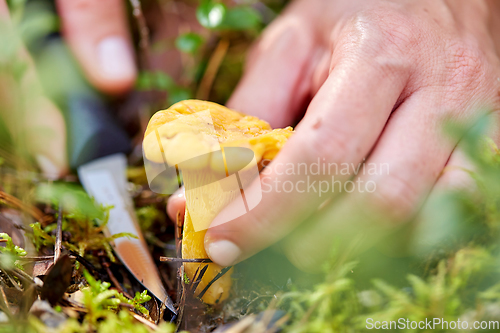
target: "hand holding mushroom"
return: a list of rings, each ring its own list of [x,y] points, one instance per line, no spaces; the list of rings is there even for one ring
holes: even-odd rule
[[[182,257],[186,259],[209,259],[204,247],[204,240],[207,229],[225,206],[236,200],[241,204],[235,216],[242,215],[260,203],[261,191],[252,192],[249,187],[258,176],[263,160],[272,160],[293,132],[290,128],[272,130],[268,123],[255,117],[244,115],[214,103],[195,100],[187,100],[176,104],[165,110],[157,112],[151,119],[146,130],[143,146],[148,179],[153,190],[163,192],[169,190],[153,185],[157,177],[162,181],[169,169],[174,177],[181,171],[186,193],[186,207],[184,217],[179,223],[183,223],[182,246]],[[185,263],[184,271],[192,285],[192,291],[206,303],[215,304],[224,300],[228,297],[231,284],[231,271],[224,271],[218,264],[196,263]],[[154,178],[151,172],[156,164],[161,172]],[[218,223],[225,223],[229,218]]]
[[[227,223],[209,229],[205,236],[205,247],[211,259],[222,266],[233,265],[281,239],[302,224],[282,245],[289,258],[302,267],[313,267],[326,256],[335,237],[355,231],[375,235],[378,231],[390,229],[414,216],[428,196],[448,187],[469,183],[466,173],[457,168],[442,174],[444,167],[469,167],[458,142],[445,139],[442,129],[443,120],[450,119],[468,123],[472,128],[480,110],[495,111],[499,108],[500,71],[499,51],[500,11],[496,1],[436,0],[389,1],[375,0],[300,0],[295,2],[267,29],[251,55],[245,74],[228,105],[235,109],[267,120],[273,127],[285,127],[301,117],[302,105],[309,105],[293,135],[265,173],[266,179],[282,184],[289,181],[297,187],[292,191],[265,191],[259,205],[248,213]],[[318,162],[335,165],[360,163],[389,166],[389,172],[382,174],[335,174],[336,180],[347,181],[350,177],[365,183],[372,181],[376,186],[374,191],[329,192],[329,205],[318,211],[318,207],[325,202],[326,196],[304,189],[300,174],[286,172],[289,165],[312,164]],[[183,199],[176,196],[170,202],[169,212],[176,212]],[[492,120],[491,138],[498,143],[496,118]],[[320,181],[333,175],[315,175],[310,181]],[[354,216],[363,222],[356,226]],[[230,203],[224,210],[233,209]]]

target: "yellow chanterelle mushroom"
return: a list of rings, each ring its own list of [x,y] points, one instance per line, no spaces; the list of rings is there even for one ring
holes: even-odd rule
[[[166,163],[170,166],[174,165],[181,171],[186,191],[186,207],[182,243],[182,258],[208,258],[204,245],[206,229],[222,209],[231,201],[239,196],[242,183],[249,182],[242,178],[241,171],[238,180],[240,188],[231,187],[229,176],[239,170],[246,170],[245,166],[251,164],[247,157],[235,171],[229,166],[238,164],[234,153],[230,162],[227,151],[234,147],[247,148],[245,151],[253,152],[252,156],[255,167],[265,160],[272,160],[293,132],[291,127],[273,130],[268,123],[255,117],[242,114],[215,103],[196,100],[187,100],[175,104],[168,109],[157,112],[150,120],[145,134],[144,151],[147,159],[157,163]],[[209,284],[223,268],[213,263],[184,263],[184,271],[191,282],[198,270],[208,265],[202,278],[195,291],[198,296],[204,290],[202,300],[211,305],[224,300],[229,296],[232,269],[209,285]],[[159,142],[162,148],[157,150]]]

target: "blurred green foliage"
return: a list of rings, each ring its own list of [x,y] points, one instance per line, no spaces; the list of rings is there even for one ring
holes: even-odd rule
[[[262,20],[260,14],[256,10],[251,7],[246,6],[237,7],[231,8],[227,11],[222,22],[219,27],[223,29],[240,30],[257,29],[260,27]]]
[[[358,258],[358,263],[345,263],[340,256],[334,254],[330,263],[325,267],[324,282],[305,288],[293,287],[280,297],[278,308],[286,310],[291,317],[285,332],[355,332],[365,330],[368,317],[374,321],[397,321],[401,318],[417,321],[436,318],[448,321],[466,320],[472,325],[473,321],[499,320],[500,302],[500,204],[500,151],[493,142],[484,136],[492,121],[491,116],[481,116],[472,129],[461,124],[448,121],[444,127],[447,136],[460,140],[460,146],[474,163],[474,170],[464,170],[473,176],[478,189],[472,191],[450,190],[431,198],[418,224],[403,232],[409,232],[411,241],[404,244],[405,250],[391,254],[400,257],[388,259],[389,254],[382,254],[375,247],[367,251],[378,254]],[[394,242],[401,236],[401,232],[396,232],[383,240],[384,244]],[[368,286],[363,282],[366,278],[372,281]],[[363,270],[365,266],[376,267],[371,270]],[[449,331],[438,326],[435,331]],[[400,274],[407,276],[401,283]]]
[[[365,330],[366,318],[385,321],[407,318],[413,320],[438,317],[450,320],[465,318],[472,320],[499,319],[500,305],[500,165],[500,150],[494,143],[483,136],[492,120],[483,116],[472,129],[458,123],[448,122],[445,127],[446,135],[460,140],[460,145],[475,165],[475,170],[466,170],[475,180],[478,190],[471,192],[451,191],[432,198],[418,225],[412,224],[383,240],[388,243],[407,233],[411,233],[403,251],[395,259],[375,248],[357,258],[346,261],[335,255],[325,267],[321,283],[313,283],[307,288],[290,283],[274,305],[286,311],[290,318],[284,332],[356,332]],[[224,103],[234,88],[241,74],[246,50],[262,29],[285,5],[286,1],[248,1],[228,2],[204,0],[197,2],[196,18],[204,29],[197,31],[184,31],[174,39],[162,44],[182,52],[180,75],[168,74],[142,66],[135,88],[141,92],[162,92],[168,96],[160,107],[196,96],[203,80],[209,74],[216,75],[209,91],[211,100]],[[63,219],[63,230],[72,234],[72,242],[62,244],[83,256],[94,249],[105,249],[109,257],[115,259],[102,230],[106,223],[106,209],[97,206],[79,186],[63,183],[41,184],[36,190],[37,200],[56,207],[61,204],[70,214]],[[18,35],[30,46],[35,46],[41,38],[59,29],[59,21],[52,11],[43,4],[24,6],[25,0],[9,0],[12,17],[18,30],[0,28],[0,68],[2,75],[9,76],[15,97],[22,88],[20,82],[26,73],[26,62],[17,56],[21,44]],[[137,294],[132,301],[110,288],[109,283],[98,281],[85,272],[89,286],[83,290],[89,315],[81,320],[68,319],[58,332],[96,331],[101,332],[150,332],[149,328],[135,321],[128,311],[118,311],[118,304],[122,302],[131,305],[141,313],[146,313],[142,304],[150,297],[146,294]],[[43,87],[30,86],[23,96],[37,97],[42,91],[57,100],[69,91],[90,89],[77,78],[80,73],[68,56],[68,50],[61,43],[52,45],[39,54],[35,54]],[[32,238],[37,248],[54,244],[54,224],[45,227],[34,222]],[[207,73],[213,53],[221,40],[230,42],[216,73]],[[144,207],[136,211],[144,229],[148,229],[157,217],[153,207]],[[4,259],[6,255],[12,255],[11,266],[24,251],[12,245],[10,238],[0,234],[7,243],[0,250]],[[23,331],[52,332],[33,316]],[[26,114],[26,105],[22,103],[9,110],[10,114]],[[0,144],[6,143],[7,125],[0,122]],[[168,324],[161,324],[158,332],[173,332],[174,328]],[[19,327],[0,325],[0,331],[14,331]],[[159,106],[146,99],[150,110],[155,112]],[[1,112],[6,107],[0,103]]]
[[[179,36],[177,38],[175,43],[177,48],[178,49],[183,52],[193,54],[197,52],[203,42],[203,38],[198,34],[190,32]]]
[[[5,246],[0,246],[0,253],[1,253],[0,257],[1,267],[11,268],[16,267],[19,269],[24,270],[23,266],[16,260],[20,257],[26,256],[27,252],[22,248],[14,244],[11,237],[5,233],[0,233],[0,237],[4,242]]]
[[[244,5],[232,7],[228,7],[223,3],[211,0],[204,0],[198,7],[196,14],[198,20],[201,25],[207,28],[212,29],[244,30],[249,29],[255,29],[259,27],[262,21],[261,17],[258,11],[249,6],[244,6]]]
[[[227,7],[222,3],[210,0],[205,0],[200,3],[197,9],[196,14],[198,21],[203,27],[207,28],[212,29],[220,27],[224,20],[227,11]]]
[[[120,303],[123,303],[131,305],[138,311],[145,315],[149,315],[149,311],[141,305],[151,299],[146,290],[141,293],[136,293],[134,299],[130,300],[116,290],[114,289],[109,289],[111,285],[109,282],[103,282],[95,279],[91,274],[84,270],[84,275],[89,287],[82,289],[83,295],[83,299],[85,306],[89,312],[88,319],[89,323],[94,326],[98,325],[98,320],[106,315],[106,310],[112,309],[117,310]]]
[[[52,205],[56,207],[62,206],[66,213],[63,218],[62,225],[62,231],[71,234],[71,241],[63,241],[63,245],[69,250],[77,252],[80,256],[84,256],[87,252],[104,249],[112,262],[116,260],[109,242],[121,237],[129,237],[136,238],[135,235],[128,233],[120,233],[107,237],[103,233],[108,221],[110,207],[101,207],[97,205],[79,185],[64,183],[41,183],[37,188],[36,194],[39,202],[44,202]],[[30,224],[34,233],[30,235],[37,250],[44,246],[55,244],[55,237],[52,233],[57,225],[53,223],[43,228],[39,222]]]

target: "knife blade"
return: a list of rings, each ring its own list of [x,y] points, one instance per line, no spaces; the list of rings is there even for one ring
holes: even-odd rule
[[[176,310],[165,289],[160,278],[158,270],[150,254],[146,243],[137,222],[137,218],[133,208],[133,202],[127,191],[126,171],[127,161],[124,154],[119,153],[98,159],[78,167],[78,174],[81,182],[88,194],[93,197],[100,204],[106,206],[113,206],[109,212],[109,218],[105,234],[110,236],[122,233],[130,233],[138,238],[121,237],[114,240],[112,245],[117,255],[139,282],[171,310],[176,315]]]

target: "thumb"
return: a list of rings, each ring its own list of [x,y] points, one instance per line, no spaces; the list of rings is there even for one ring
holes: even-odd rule
[[[62,29],[69,46],[82,67],[89,81],[99,89],[107,93],[123,93],[132,87],[135,81],[137,73],[131,42],[127,27],[123,0],[58,0],[57,4],[62,24]]]

